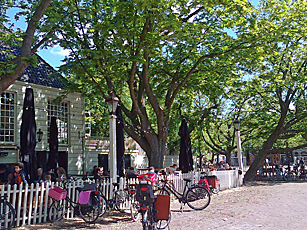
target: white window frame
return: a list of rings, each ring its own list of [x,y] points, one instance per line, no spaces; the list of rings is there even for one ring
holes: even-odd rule
[[[2,94],[0,94],[0,139],[0,143],[11,144],[15,144],[17,140],[16,139],[16,132],[17,134],[16,127],[16,117],[17,93],[15,92],[6,91]],[[5,117],[3,113],[8,112],[9,114],[10,110],[2,110],[3,105],[1,101],[2,101],[2,95],[4,94],[8,94],[13,95],[13,103],[7,105],[12,106],[13,106],[13,116],[8,116],[9,122],[5,121]],[[8,136],[9,139],[13,138],[13,140],[8,140],[4,137]],[[12,130],[13,134],[7,134],[7,132],[11,132]],[[11,119],[13,119],[13,122],[11,122]],[[4,106],[7,106],[5,103]],[[12,99],[8,99],[8,100],[12,100]],[[3,135],[2,133],[3,131]],[[3,136],[3,140],[2,138]]]
[[[58,104],[54,103],[53,99],[48,98],[47,109],[48,129],[48,139],[49,137],[50,129],[49,131],[50,125],[51,117],[55,116],[56,118],[58,130],[58,135],[59,145],[64,146],[69,146],[70,144],[70,115],[69,117],[70,111],[70,105],[69,101],[62,101]],[[66,122],[65,124],[65,120],[66,118]]]

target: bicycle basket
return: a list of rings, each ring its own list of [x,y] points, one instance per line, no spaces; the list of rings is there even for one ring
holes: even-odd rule
[[[54,186],[56,187],[52,188],[50,188],[49,191],[49,196],[56,200],[61,200],[65,199],[67,195],[67,191],[59,187]]]
[[[142,204],[149,204],[154,202],[155,200],[155,198],[152,187],[150,184],[140,184],[136,185],[136,200]]]

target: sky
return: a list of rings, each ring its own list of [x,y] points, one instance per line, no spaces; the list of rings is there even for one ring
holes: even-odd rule
[[[61,65],[63,64],[62,60],[66,57],[65,56],[69,54],[69,51],[67,50],[62,49],[60,46],[56,46],[46,49],[41,49],[38,51],[38,55],[39,55],[48,63],[54,68],[56,69]],[[12,21],[15,25],[14,28],[20,28],[23,30],[27,29],[26,28],[26,26],[25,19],[21,17],[20,20],[16,21],[13,19],[15,14],[15,13],[19,10],[15,8],[8,11],[8,14]],[[256,6],[258,4],[259,0],[251,0],[252,4]]]

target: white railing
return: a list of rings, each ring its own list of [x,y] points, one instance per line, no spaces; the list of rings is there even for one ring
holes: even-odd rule
[[[0,192],[0,196],[6,195],[8,201],[12,204],[15,209],[16,213],[16,220],[15,225],[16,227],[20,226],[40,223],[48,221],[48,208],[50,205],[52,200],[48,196],[49,188],[55,186],[59,184],[55,183],[45,185],[44,183],[38,184],[39,183],[30,185],[26,184],[14,185],[2,185]],[[71,182],[67,184],[67,196],[74,202],[78,202],[78,192],[76,188],[83,187],[84,181],[79,181]],[[108,200],[112,192],[112,181],[104,180],[100,182],[101,189],[105,195]],[[73,210],[68,210],[65,218],[69,218],[73,217]],[[123,187],[123,181],[119,184]]]
[[[49,188],[58,185],[53,183],[51,185],[42,183],[43,184],[19,185],[2,185],[0,192],[0,196],[6,195],[8,201],[10,201],[16,211],[16,220],[15,225],[16,227],[24,225],[37,224],[48,221],[48,208],[50,205],[52,200],[48,196]],[[218,178],[221,186],[221,190],[239,186],[238,174],[238,170],[231,170],[229,171],[220,171],[210,172],[209,175],[216,175]],[[183,179],[186,178],[192,179],[192,183],[197,183],[201,176],[200,172],[192,172],[188,173],[175,175],[169,175],[168,179],[172,181],[175,187],[179,192],[183,191],[185,183]],[[84,181],[80,180],[80,181],[71,182],[67,184],[68,196],[72,201],[77,202],[78,200],[78,192],[76,188],[83,187]],[[112,180],[103,180],[99,182],[101,191],[103,192],[107,199],[111,199],[113,189]],[[119,189],[123,189],[126,184],[125,178],[120,178]],[[66,218],[72,218],[74,214],[72,209],[67,211]],[[136,178],[128,181],[133,184],[137,183]],[[90,181],[90,183],[94,183],[94,181]]]
[[[224,171],[215,171],[206,173],[210,176],[213,175],[217,176],[220,185],[220,189],[223,190],[231,188],[234,188],[239,186],[239,182],[238,171],[236,170],[228,170]],[[168,180],[172,181],[177,191],[182,192],[184,188],[185,184],[184,178],[190,179],[193,181],[190,183],[196,183],[200,180],[201,174],[201,172],[191,172],[182,174],[177,175],[173,174],[172,175],[168,175]]]

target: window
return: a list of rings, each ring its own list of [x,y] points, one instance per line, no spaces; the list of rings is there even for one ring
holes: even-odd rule
[[[51,117],[56,117],[57,124],[58,130],[58,138],[59,144],[68,145],[69,141],[68,142],[69,132],[69,103],[67,102],[62,102],[59,104],[55,104],[51,102],[53,102],[50,98],[48,101],[48,110],[47,108],[48,116],[48,134],[50,133],[50,129],[49,131],[50,125]]]
[[[14,142],[15,140],[15,94],[13,93],[5,92],[0,95],[0,142]]]

